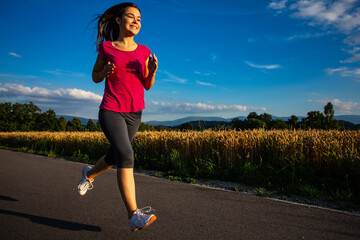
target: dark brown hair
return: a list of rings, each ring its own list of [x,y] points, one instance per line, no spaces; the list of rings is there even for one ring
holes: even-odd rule
[[[121,18],[128,7],[133,7],[139,10],[140,11],[139,7],[133,3],[129,2],[124,2],[126,3],[121,3],[111,7],[105,11],[102,15],[97,16],[93,21],[94,21],[98,20],[97,29],[98,29],[97,33],[97,37],[96,44],[98,49],[99,45],[105,41],[115,41],[118,37],[120,32],[119,27],[116,21],[116,17],[120,17]]]

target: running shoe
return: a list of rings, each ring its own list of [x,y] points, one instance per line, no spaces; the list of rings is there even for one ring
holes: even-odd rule
[[[129,221],[131,231],[141,230],[145,228],[155,221],[156,220],[156,216],[153,214],[147,214],[155,210],[150,207],[144,207],[144,208],[136,210],[133,214]]]
[[[82,174],[83,176],[78,185],[78,191],[81,196],[85,195],[85,193],[93,188],[93,183],[91,182],[95,181],[93,179],[91,180],[87,178],[87,174],[90,169],[91,171],[91,167],[88,166],[84,168]]]

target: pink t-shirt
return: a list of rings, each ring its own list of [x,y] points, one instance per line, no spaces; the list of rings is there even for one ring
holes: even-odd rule
[[[113,46],[111,41],[106,41],[101,44],[98,49],[98,53],[106,63],[109,61],[115,65],[114,73],[109,75],[106,79],[105,84],[105,89],[102,101],[99,108],[118,112],[136,112],[145,108],[144,95],[144,87],[145,81],[144,77],[145,67],[145,63],[151,52],[146,46],[138,44],[138,47],[133,51],[122,51]]]

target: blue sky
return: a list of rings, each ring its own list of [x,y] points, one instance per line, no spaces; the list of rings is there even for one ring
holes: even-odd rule
[[[154,87],[145,94],[146,108],[143,113],[143,121],[158,120],[171,120],[188,116],[217,116],[227,118],[246,116],[249,112],[268,113],[277,116],[305,116],[310,111],[322,111],[326,103],[331,101],[335,108],[335,114],[360,114],[360,0],[301,0],[297,1],[287,0],[232,0],[224,2],[211,0],[142,0],[134,2],[140,7],[142,16],[142,29],[134,41],[148,46],[158,56],[159,66]],[[0,102],[27,102],[32,101],[45,111],[51,108],[58,114],[97,118],[98,108],[103,95],[104,83],[96,84],[91,81],[91,72],[97,55],[94,43],[96,35],[95,24],[90,22],[97,14],[101,14],[119,1],[81,0],[47,1],[43,0],[23,1],[3,2],[0,12],[0,24],[2,31],[0,39]]]

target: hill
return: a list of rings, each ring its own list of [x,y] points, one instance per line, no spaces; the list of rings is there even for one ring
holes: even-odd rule
[[[160,126],[175,127],[187,122],[195,123],[196,125],[199,121],[206,122],[219,122],[221,123],[215,125],[229,125],[225,123],[230,123],[233,118],[227,118],[229,119],[218,117],[204,117],[192,116],[194,117],[190,117],[182,118],[170,121],[149,121],[145,123],[147,124],[156,126]],[[360,124],[360,115],[337,115],[339,116],[335,116],[335,119],[340,121],[340,120],[354,124]],[[273,120],[278,119],[285,121],[286,121],[291,118],[289,117],[282,117],[272,116]],[[239,120],[243,120],[247,118],[246,116],[238,116]],[[304,116],[298,116],[299,121],[301,121]],[[208,123],[211,125],[214,123]]]
[[[204,122],[208,125],[215,126],[220,126],[229,125],[226,123],[230,123],[233,118],[228,118],[228,119],[220,117],[205,117],[195,116],[187,117],[169,121],[149,121],[144,123],[151,125],[158,126],[175,127],[187,122],[190,122],[194,124],[194,126],[198,124],[201,129],[201,123],[199,124],[199,121]],[[360,124],[360,115],[340,115],[335,116],[335,120],[349,122],[353,124]],[[63,115],[57,115],[58,118],[63,117],[68,121],[72,121],[75,116]],[[81,125],[86,125],[89,119],[87,118],[78,117],[81,121]],[[273,120],[278,119],[286,121],[291,117],[281,117],[273,116]],[[243,120],[247,118],[246,116],[238,116],[239,120]],[[98,119],[91,119],[97,124]],[[303,116],[298,116],[300,122]]]
[[[334,117],[336,118],[334,119],[338,120],[342,120],[348,122],[350,122],[354,124],[360,124],[360,115],[339,115]]]
[[[61,115],[56,115],[57,118],[63,117],[67,120],[65,121],[72,121],[74,117],[75,117],[77,116]],[[76,117],[80,119],[81,123],[81,125],[87,125],[89,119],[88,118]],[[98,120],[96,119],[91,119],[95,122],[93,123],[97,123]]]
[[[171,127],[178,126],[182,124],[187,122],[206,121],[218,121],[222,122],[222,121],[226,122],[230,122],[232,120],[230,119],[226,119],[219,117],[202,117],[192,116],[194,117],[189,117],[181,118],[176,120],[168,121],[150,121],[145,123],[147,124],[157,126],[164,126]]]

